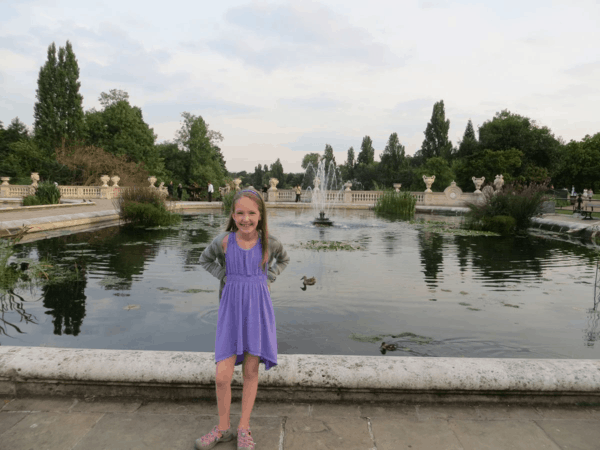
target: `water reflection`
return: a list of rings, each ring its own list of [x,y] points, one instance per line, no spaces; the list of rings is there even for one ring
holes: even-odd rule
[[[10,331],[13,330],[19,333],[24,333],[16,323],[30,324],[37,324],[35,316],[25,310],[26,300],[12,289],[9,289],[4,291],[0,291],[0,335],[10,336]],[[12,317],[18,318],[18,322],[11,318],[11,313],[15,313]]]
[[[84,274],[80,280],[61,283],[54,283],[44,286],[42,290],[43,294],[43,305],[48,309],[44,313],[53,317],[54,334],[59,336],[63,334],[77,336],[79,335],[86,310],[86,300],[87,298],[85,294],[86,282]]]
[[[438,272],[440,274],[443,263],[443,249],[444,237],[437,233],[421,231],[418,236],[418,240],[420,251],[421,264],[423,267],[423,272],[425,275],[425,282],[429,287],[433,288],[437,287]]]

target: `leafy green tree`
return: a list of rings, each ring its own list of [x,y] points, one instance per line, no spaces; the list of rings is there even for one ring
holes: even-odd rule
[[[355,155],[352,145],[347,152],[347,158],[344,164],[340,166],[341,171],[342,179],[347,181],[354,179]]]
[[[431,157],[423,165],[415,169],[414,170],[415,176],[411,189],[415,191],[425,191],[425,184],[423,180],[423,175],[430,176],[435,175],[435,180],[431,188],[435,192],[440,192],[445,190],[455,179],[455,174],[446,159],[441,157]]]
[[[55,43],[51,44],[48,49],[48,58],[45,64],[41,67],[38,78],[38,87],[36,93],[37,100],[34,106],[34,123],[35,137],[38,145],[48,156],[52,155],[57,147],[64,147],[66,141],[77,141],[83,137],[85,124],[82,103],[83,98],[79,91],[80,85],[78,64],[71,45],[68,40],[65,48],[60,47],[57,58]]]
[[[571,141],[565,145],[564,149],[561,153],[561,161],[556,176],[552,179],[556,188],[566,188],[570,190],[570,186],[574,185],[577,192],[581,192],[585,189],[591,188],[596,192],[600,192],[600,132],[592,136],[587,135],[580,141]]]
[[[262,187],[263,179],[264,172],[261,164],[259,163],[255,168],[252,180],[252,183],[255,188],[259,189]]]
[[[465,158],[455,161],[453,168],[456,174],[456,179],[458,186],[465,191],[470,192],[474,191],[473,177],[479,178],[484,176],[486,184],[494,181],[496,175],[502,174],[506,183],[513,181],[515,179],[513,174],[517,173],[522,164],[523,154],[520,150],[514,149],[503,150],[497,151],[486,149]]]
[[[357,190],[362,189],[367,190],[371,190],[375,189],[378,178],[378,170],[379,162],[374,162],[370,164],[357,164],[354,169],[355,177],[352,181],[353,183],[353,190]],[[356,186],[354,185],[356,182]]]
[[[434,157],[441,157],[449,161],[452,155],[452,144],[448,137],[450,121],[446,119],[443,99],[434,104],[431,119],[426,128],[425,133],[425,138],[421,147],[422,155],[427,159]]]
[[[463,137],[464,138],[460,141],[457,153],[457,158],[463,158],[468,157],[476,153],[479,149],[479,143],[477,140],[473,126],[472,122],[469,118]]]
[[[196,116],[188,112],[183,112],[182,116],[184,119],[181,129],[177,132],[176,143],[187,153],[186,174],[186,183],[196,183],[201,186],[205,186],[209,181],[214,185],[218,186],[223,184],[224,175],[218,156],[210,139],[208,126],[201,116]]]
[[[310,163],[315,171],[317,170],[319,156],[321,156],[317,153],[309,153],[304,156],[302,161],[301,166],[303,169],[307,169]]]
[[[361,150],[358,154],[356,163],[359,164],[366,164],[366,165],[374,163],[374,157],[375,151],[372,144],[372,139],[368,135],[363,138],[361,145]]]
[[[99,100],[106,107],[101,111],[91,110],[86,112],[87,134],[87,142],[117,156],[124,155],[131,161],[144,164],[149,173],[160,178],[164,178],[164,163],[155,144],[156,136],[153,131],[143,119],[142,110],[138,107],[132,107],[126,99],[119,99],[115,94],[115,90],[111,90],[111,94],[101,93]]]
[[[286,179],[284,175],[284,172],[282,164],[279,158],[271,165],[270,170],[270,174],[272,178],[275,178],[279,180],[279,183],[278,188],[286,188],[285,183]]]
[[[561,147],[560,141],[556,139],[549,128],[539,126],[529,118],[503,110],[495,115],[492,120],[484,122],[479,129],[479,140],[481,148],[496,151],[515,149],[523,152],[522,165],[518,171],[510,175],[519,181],[544,181],[530,177],[533,175],[539,177],[541,173],[552,173],[558,165],[559,152]],[[540,171],[536,168],[545,168],[546,172]]]
[[[168,184],[171,180],[176,187],[180,183],[186,183],[186,165],[189,158],[189,155],[184,151],[174,142],[162,142],[164,143],[157,144],[156,147],[159,157],[164,161],[165,175],[165,183]]]
[[[112,89],[107,93],[103,92],[100,94],[99,101],[104,109],[117,103],[121,101],[125,101],[129,103],[129,94],[125,91],[116,89]]]
[[[400,142],[397,133],[392,133],[389,138],[383,153],[380,156],[381,162],[379,165],[379,170],[380,174],[379,179],[385,188],[390,188],[392,184],[399,181],[399,176],[402,169],[407,168],[408,165],[405,156],[405,147]]]

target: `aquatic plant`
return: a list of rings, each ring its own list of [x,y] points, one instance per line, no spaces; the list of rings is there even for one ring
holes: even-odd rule
[[[38,186],[34,195],[31,195],[24,198],[22,202],[23,206],[49,205],[50,204],[59,204],[61,196],[59,188],[53,183],[47,182],[41,182]]]
[[[129,189],[123,190],[121,196],[114,201],[115,207],[118,209],[121,220],[131,226],[144,226],[148,227],[173,225],[181,222],[181,216],[168,210],[164,196],[157,189],[150,187],[135,187]]]
[[[468,205],[470,210],[465,223],[467,228],[488,231],[501,232],[505,234],[522,233],[530,226],[531,218],[538,214],[541,209],[542,203],[547,200],[547,183],[531,183],[527,185],[522,185],[515,182],[504,186],[500,191],[485,193],[481,203],[472,203]],[[508,216],[514,219],[514,227],[509,219],[496,219],[500,216]]]
[[[386,190],[377,200],[374,206],[374,211],[379,214],[398,215],[409,217],[414,215],[416,203],[416,199],[412,196],[410,192],[397,192],[394,190]]]
[[[235,196],[236,192],[237,191],[233,190],[228,193],[222,196],[222,209],[227,213],[231,212],[232,207],[233,197]]]
[[[350,251],[359,250],[363,248],[361,246],[347,242],[335,241],[329,241],[312,240],[304,242],[300,241],[297,245],[292,245],[292,247],[296,247],[320,251],[320,250],[327,251],[334,251],[341,250]]]

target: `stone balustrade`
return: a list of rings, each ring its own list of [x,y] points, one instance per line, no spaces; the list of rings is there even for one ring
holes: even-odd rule
[[[120,180],[119,176],[110,177],[104,174],[101,178],[103,185],[99,186],[69,186],[59,185],[58,188],[61,194],[61,198],[68,199],[109,199],[118,198],[123,190],[130,189],[129,187],[122,187],[117,185]],[[0,186],[0,198],[23,198],[30,195],[34,195],[40,176],[36,173],[31,173],[32,185],[9,185],[10,177],[1,177],[2,183]],[[158,189],[162,194],[167,195],[167,188],[161,184]],[[149,181],[152,188],[156,181],[156,177],[150,177]],[[107,184],[112,181],[112,186]]]

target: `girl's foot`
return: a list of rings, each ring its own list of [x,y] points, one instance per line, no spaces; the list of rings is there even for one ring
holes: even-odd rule
[[[196,449],[201,450],[212,449],[217,443],[230,441],[234,438],[234,434],[232,428],[225,430],[219,430],[217,425],[212,430],[212,431],[205,435],[195,441],[195,445]]]
[[[240,450],[251,449],[255,449],[255,444],[251,435],[250,428],[238,428],[237,431],[238,436],[237,437],[237,449]]]

